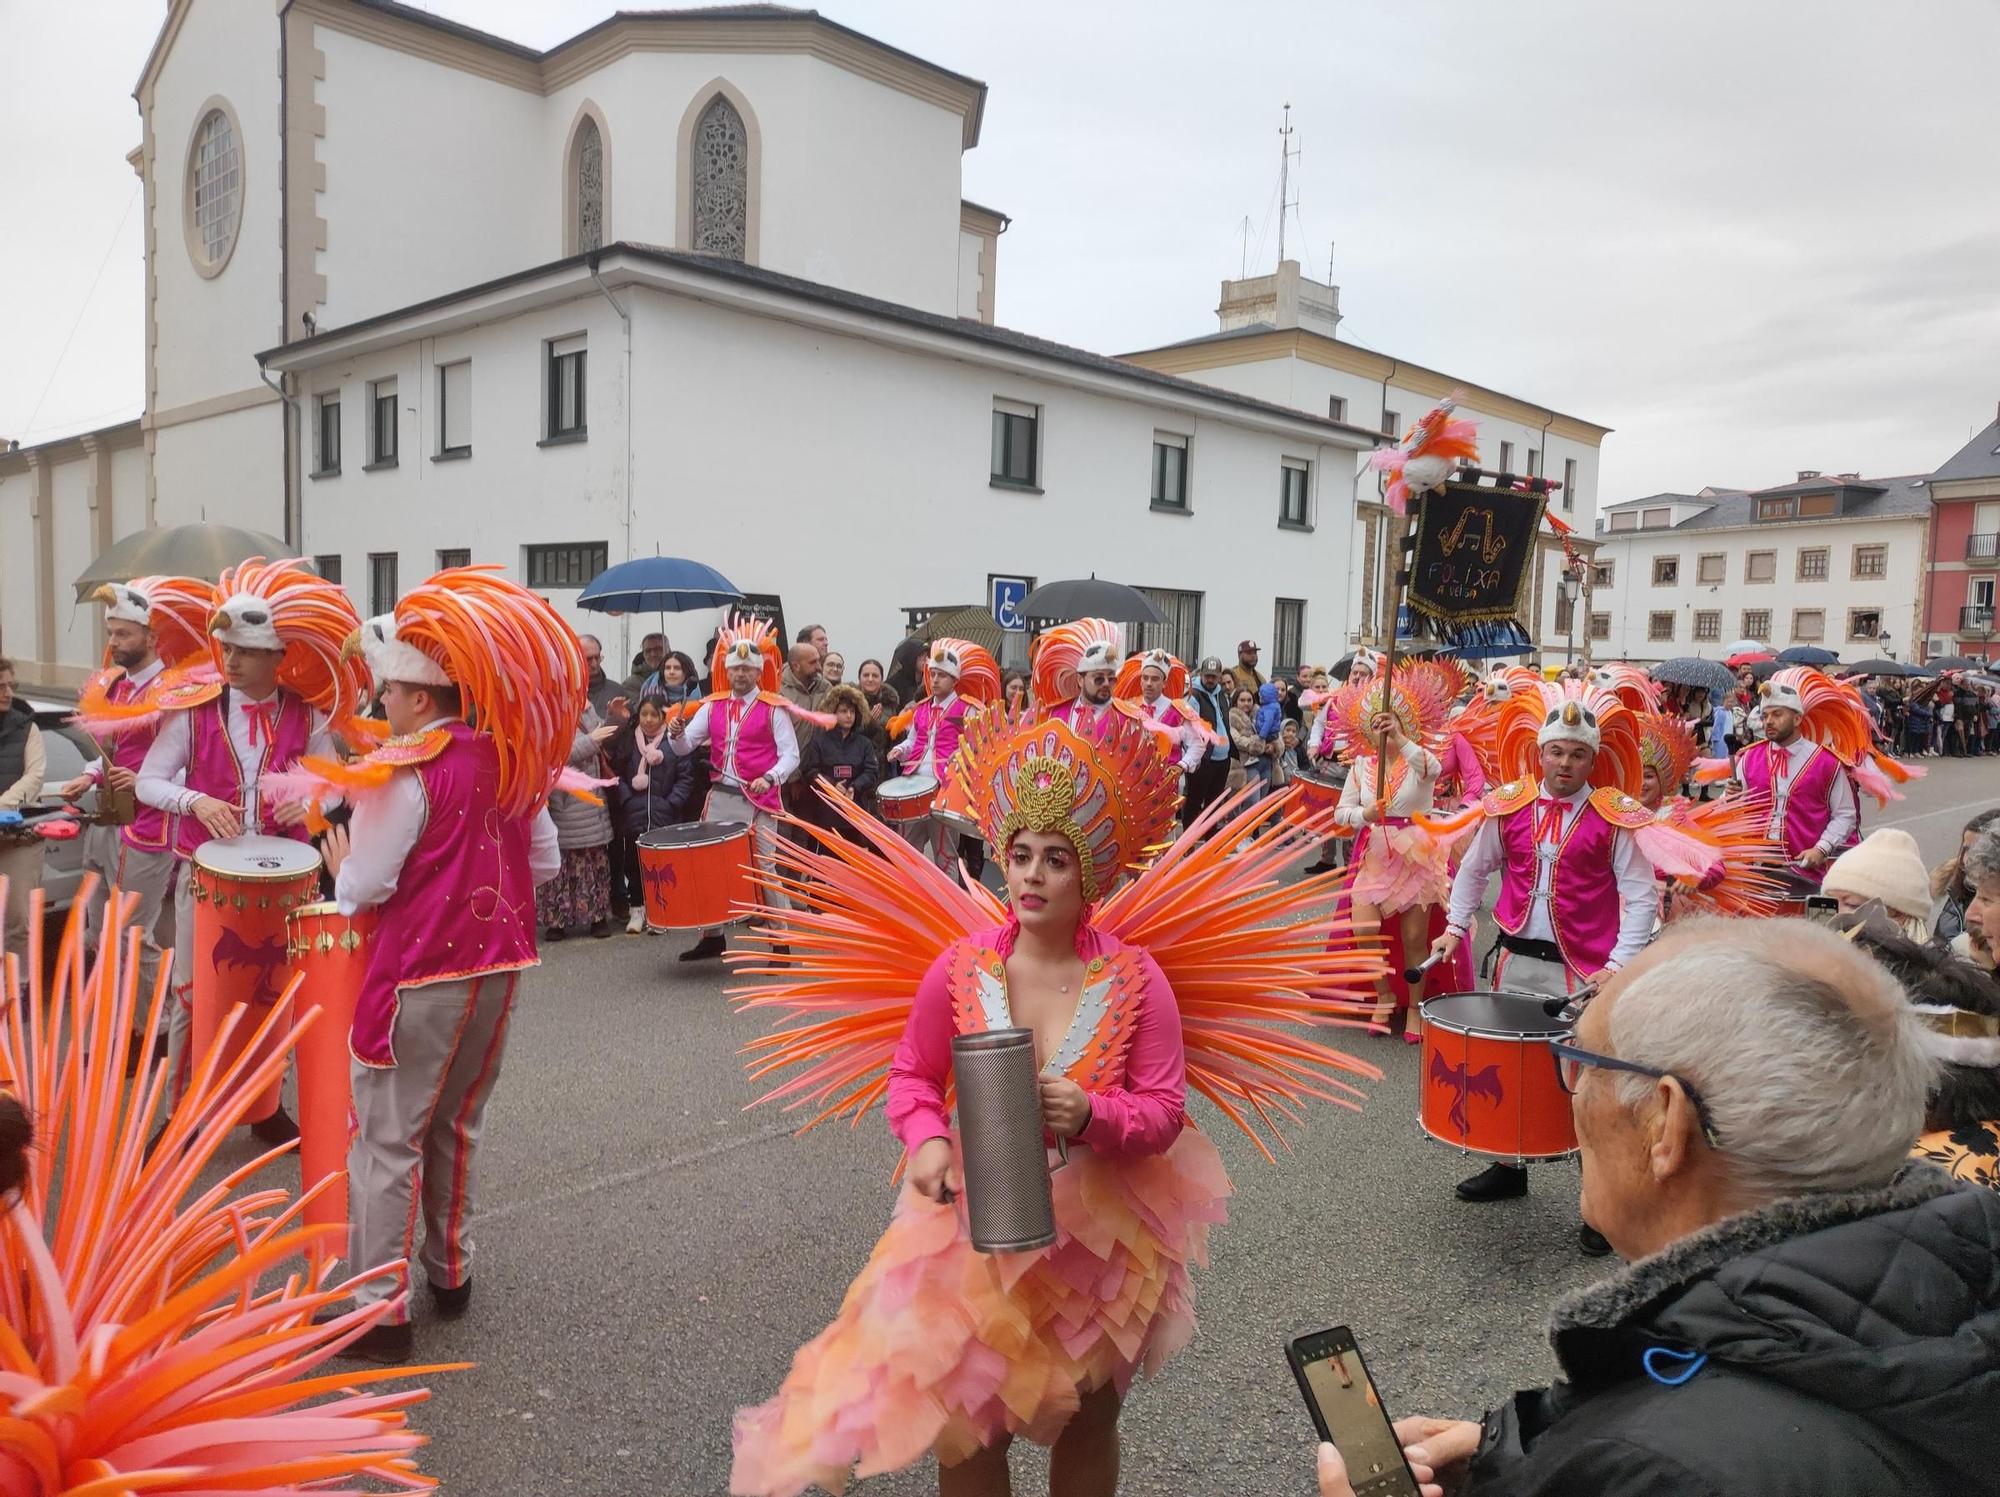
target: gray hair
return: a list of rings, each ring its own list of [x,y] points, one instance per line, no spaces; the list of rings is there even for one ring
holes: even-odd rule
[[[1980,832],[1971,845],[1964,853],[1961,863],[1962,875],[1967,885],[1975,890],[2000,878],[2000,832],[1985,830]]]
[[[1801,920],[1713,920],[1689,921],[1670,936],[1677,948],[1617,992],[1610,1015],[1611,1042],[1618,1057],[1672,1072],[1702,1094],[1720,1139],[1720,1154],[1738,1188],[1755,1200],[1880,1187],[1902,1166],[1921,1128],[1934,1067],[1924,1043],[1922,1027],[1891,974],[1833,932]],[[1621,1100],[1634,1106],[1654,1089],[1652,1080],[1627,1073],[1618,1077]]]

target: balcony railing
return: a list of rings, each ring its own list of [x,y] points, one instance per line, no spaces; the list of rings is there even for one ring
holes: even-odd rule
[[[1976,533],[1968,536],[1965,557],[1966,561],[1993,561],[2000,560],[2000,532],[1993,533]]]
[[[1963,634],[1992,635],[1995,631],[1995,609],[1990,606],[1970,606],[1961,608],[1958,633]]]

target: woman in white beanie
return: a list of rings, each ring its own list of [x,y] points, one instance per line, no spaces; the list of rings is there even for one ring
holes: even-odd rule
[[[1913,836],[1898,828],[1881,828],[1832,861],[1823,880],[1822,892],[1836,898],[1843,913],[1852,911],[1871,901],[1879,901],[1912,940],[1921,943],[1929,940],[1930,876]]]

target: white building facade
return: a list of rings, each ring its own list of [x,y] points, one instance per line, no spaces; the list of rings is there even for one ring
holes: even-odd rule
[[[1804,472],[1793,484],[1752,492],[1708,488],[1696,494],[1661,494],[1608,506],[1600,519],[1586,634],[1598,658],[1654,662],[1678,656],[1721,658],[1740,639],[1758,640],[1778,650],[1794,645],[1818,645],[1851,661],[1882,656],[1915,659],[1911,644],[1921,638],[1931,504],[1924,475],[1869,479]]]

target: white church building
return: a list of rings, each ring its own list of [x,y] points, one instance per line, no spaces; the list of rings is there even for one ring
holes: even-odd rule
[[[703,559],[797,627],[819,622],[851,657],[888,651],[912,609],[988,601],[1001,588],[1094,573],[1143,587],[1169,622],[1147,636],[1190,659],[1260,639],[1267,666],[1330,660],[1381,629],[1386,530],[1364,461],[1383,431],[1464,382],[1353,348],[1276,292],[1268,329],[1225,311],[1223,336],[1114,359],[1003,328],[994,318],[1006,215],[964,199],[961,163],[981,137],[985,85],[817,15],[767,4],[617,15],[543,52],[385,0],[174,0],[138,83],[146,237],[145,415],[138,424],[1,455],[0,538],[35,559],[33,590],[10,581],[0,605],[0,650],[21,661],[23,680],[72,681],[98,657],[100,624],[67,585],[105,543],[143,524],[225,521],[277,535],[342,580],[365,614],[441,565],[491,560],[564,606],[623,660],[649,623],[574,610],[581,585],[606,565],[654,553]],[[1521,470],[1565,477],[1581,537],[1591,534],[1598,428],[1473,385],[1467,406],[1521,445]],[[676,645],[697,651],[713,621],[667,621]]]

